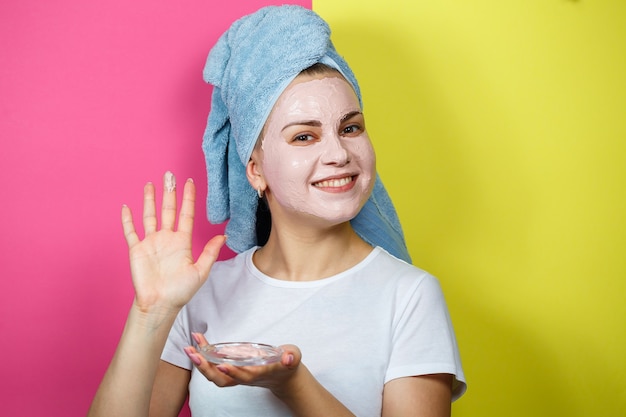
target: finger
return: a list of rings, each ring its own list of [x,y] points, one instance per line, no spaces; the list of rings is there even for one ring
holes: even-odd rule
[[[196,193],[195,186],[191,178],[186,181],[184,186],[183,197],[179,218],[178,229],[179,231],[192,234],[195,212],[195,197]]]
[[[200,276],[208,276],[210,270],[212,266],[219,256],[220,250],[224,244],[226,240],[226,235],[216,235],[206,244],[196,263],[196,266],[199,272]]]
[[[216,370],[228,377],[233,383],[247,385],[263,386],[263,381],[267,381],[269,376],[271,379],[271,375],[281,371],[282,365],[278,363],[254,366],[234,366],[230,364],[222,364],[215,366]]]
[[[236,379],[231,377],[228,373],[223,370],[224,365],[217,365],[211,364],[207,362],[206,366],[202,365],[198,367],[201,372],[207,379],[211,381],[217,386],[222,387],[226,387],[238,385],[240,383]]]
[[[143,213],[143,223],[145,235],[151,234],[156,231],[157,227],[156,207],[155,202],[155,192],[154,185],[150,182],[145,185],[144,190]]]
[[[189,346],[184,348],[185,352],[200,372],[211,382],[220,387],[232,386],[236,384],[235,380],[220,370],[213,364],[208,362],[194,347]]]
[[[131,210],[127,205],[123,205],[121,218],[122,222],[123,232],[127,243],[130,248],[140,241],[136,233],[135,227],[133,222]]]
[[[283,345],[279,347],[283,350],[283,354],[281,356],[281,364],[286,367],[290,369],[296,368],[302,359],[302,355],[300,350],[297,346],[293,345]]]
[[[177,204],[176,199],[176,181],[174,175],[168,170],[164,175],[163,181],[164,185],[161,216],[161,229],[173,230],[175,225]]]
[[[194,333],[196,332],[192,333],[192,336],[199,348],[202,348],[208,345],[210,345],[209,344],[204,335],[200,333]]]

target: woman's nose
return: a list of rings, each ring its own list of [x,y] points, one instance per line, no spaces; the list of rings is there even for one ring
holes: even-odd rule
[[[324,149],[321,156],[321,163],[342,166],[348,164],[351,159],[350,153],[349,153],[341,139],[336,135],[326,135],[322,140],[322,145]]]

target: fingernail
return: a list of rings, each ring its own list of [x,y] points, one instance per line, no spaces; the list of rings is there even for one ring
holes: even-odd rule
[[[192,336],[196,343],[199,344],[201,343],[201,339],[199,334],[197,333],[192,333]]]
[[[294,356],[291,354],[289,354],[287,358],[287,364],[288,366],[293,364],[294,360]]]
[[[197,354],[196,355],[190,347],[185,347],[184,350],[190,359],[194,364],[199,366],[201,363],[201,361]]]
[[[228,368],[221,365],[216,366],[216,368],[221,372],[225,374],[228,374],[229,372]]]
[[[173,192],[176,188],[176,181],[174,176],[171,171],[167,171],[165,174],[164,182],[165,188],[167,192]]]

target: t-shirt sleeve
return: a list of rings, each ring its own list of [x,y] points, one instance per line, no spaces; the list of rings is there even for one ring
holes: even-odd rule
[[[184,352],[185,347],[193,345],[193,341],[191,339],[191,332],[189,324],[189,316],[187,306],[185,306],[180,311],[171,329],[161,356],[161,359],[174,365],[186,369],[191,370],[193,367],[192,362]]]
[[[443,373],[452,374],[455,378],[453,386],[453,400],[458,398],[466,391],[466,385],[455,335],[443,293],[437,279],[429,274],[424,274],[399,300],[397,313],[393,324],[394,328],[390,361],[385,382],[398,378],[404,377]]]

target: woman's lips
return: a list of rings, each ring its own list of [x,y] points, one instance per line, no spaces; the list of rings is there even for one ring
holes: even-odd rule
[[[346,176],[339,178],[327,179],[313,183],[314,187],[322,189],[329,191],[343,191],[352,188],[356,176]]]

